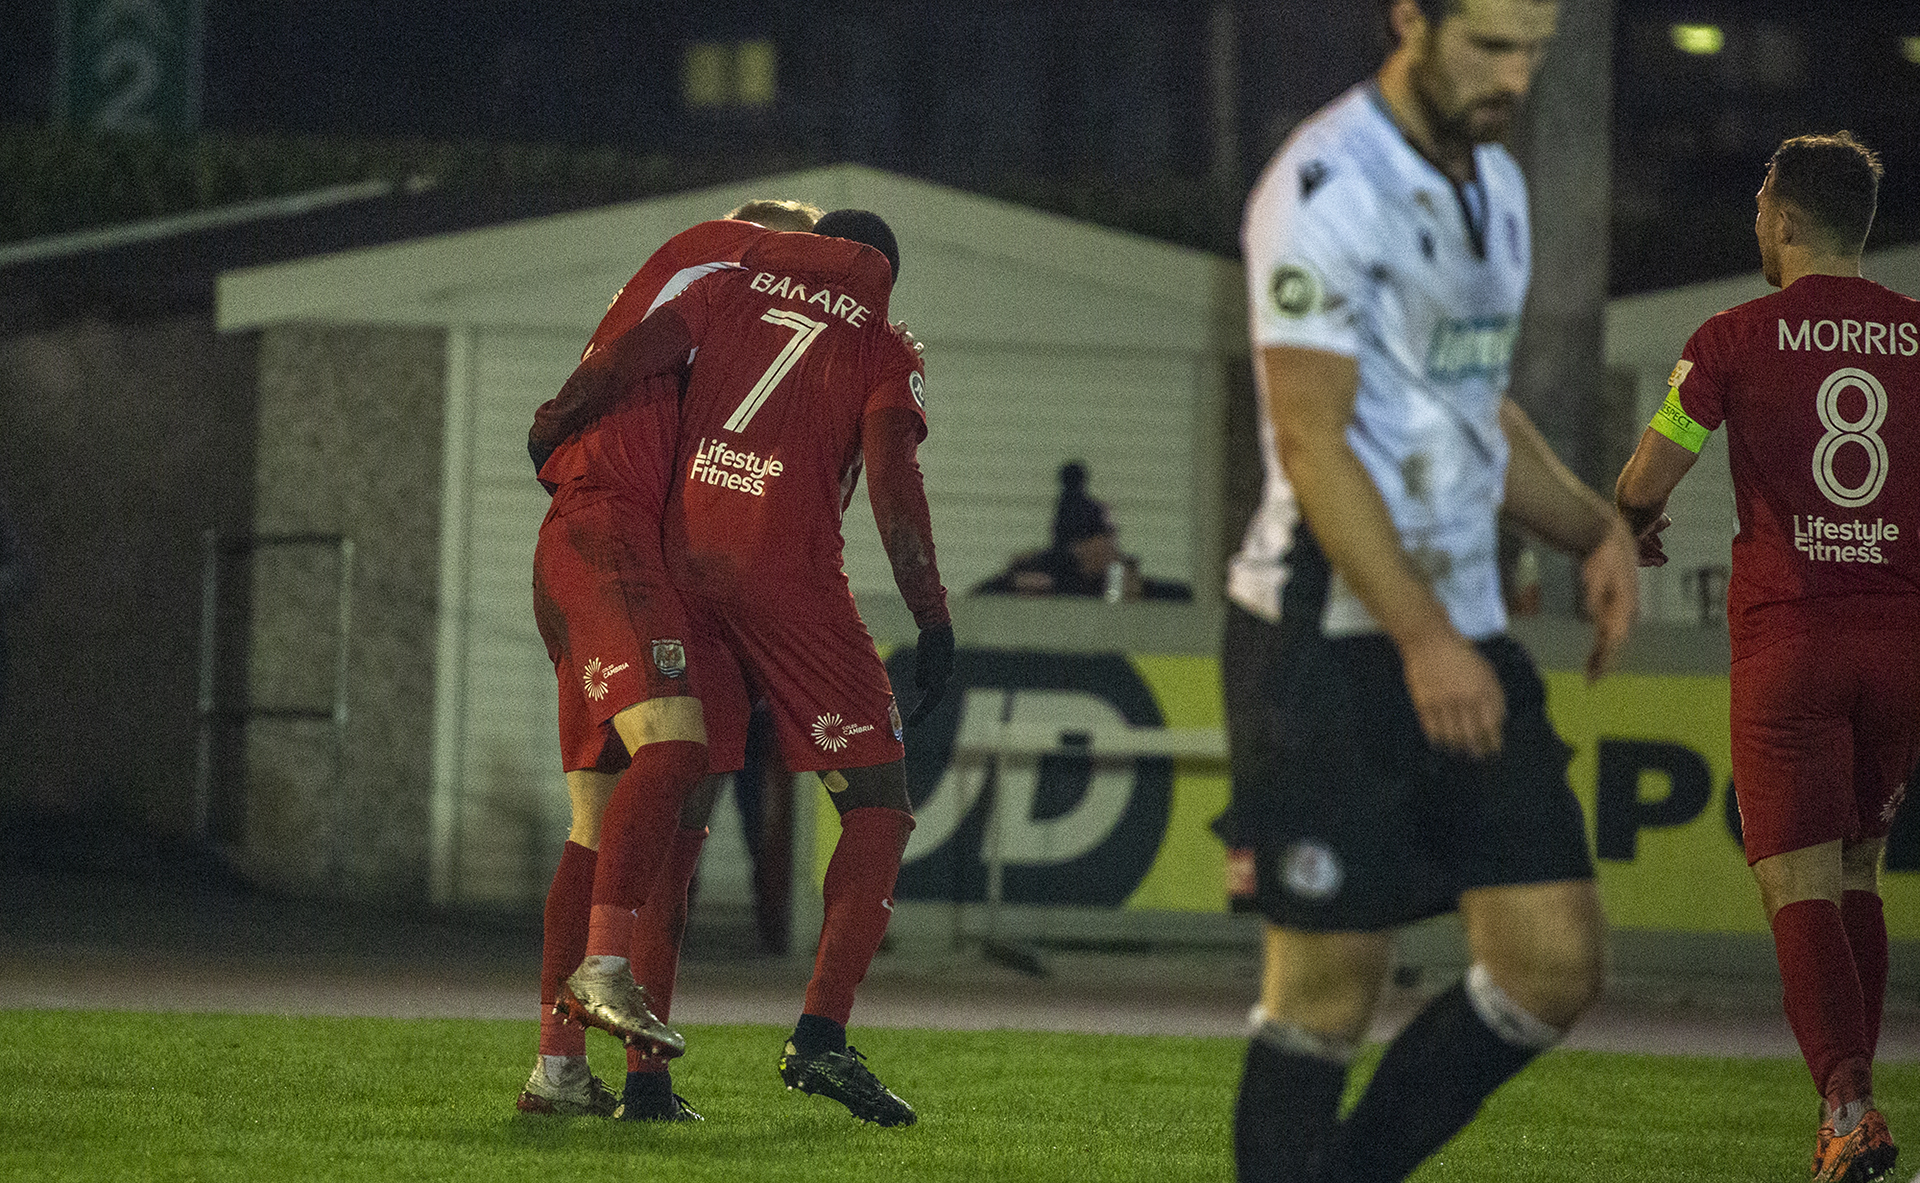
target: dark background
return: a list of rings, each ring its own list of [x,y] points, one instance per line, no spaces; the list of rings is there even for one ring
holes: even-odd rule
[[[669,155],[733,173],[769,165],[853,160],[975,190],[1042,192],[1065,184],[1128,192],[1164,184],[1200,209],[1166,233],[1231,254],[1240,198],[1260,164],[1297,120],[1373,68],[1385,46],[1373,3],[1100,2],[986,0],[969,5],[834,0],[686,5],[605,0],[497,0],[479,5],[205,0],[202,129],[214,133],[361,136],[549,144]],[[1883,153],[1888,169],[1874,245],[1920,240],[1920,46],[1920,6],[1880,0],[1842,5],[1716,0],[1617,0],[1614,6],[1611,291],[1621,295],[1751,268],[1751,198],[1769,151],[1786,135],[1847,126]],[[5,67],[0,124],[35,124],[52,118],[58,5],[41,0],[6,4],[0,18]],[[687,47],[764,41],[776,47],[777,93],[767,105],[695,107],[683,98]],[[1677,51],[1669,30],[1678,21],[1720,24],[1725,49],[1706,58]],[[1212,70],[1223,60],[1233,69],[1231,118],[1217,112]],[[1234,20],[1224,46],[1211,33],[1222,9]]]

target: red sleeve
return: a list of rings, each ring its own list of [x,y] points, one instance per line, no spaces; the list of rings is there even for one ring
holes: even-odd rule
[[[530,445],[556,446],[611,408],[622,395],[634,390],[658,390],[660,385],[639,382],[644,377],[675,372],[685,367],[694,341],[693,333],[673,301],[623,334],[605,349],[596,349],[583,359],[557,395],[539,407],[529,434]]]
[[[1694,333],[1684,348],[1681,361],[1669,377],[1669,388],[1677,390],[1682,409],[1697,424],[1709,431],[1719,429],[1726,416],[1724,383],[1729,365],[1722,339],[1728,323],[1724,313],[1709,320]]]
[[[914,411],[897,406],[871,404],[862,421],[862,445],[870,500],[878,530],[892,567],[896,584],[918,627],[925,629],[951,620],[935,559],[930,516],[922,475],[917,462],[917,445],[925,435],[925,420]]]

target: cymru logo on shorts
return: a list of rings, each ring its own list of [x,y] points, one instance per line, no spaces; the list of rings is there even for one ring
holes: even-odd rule
[[[603,700],[609,692],[608,679],[628,669],[631,663],[622,663],[616,666],[606,667],[600,658],[595,657],[588,662],[584,668],[583,674],[584,692],[591,699],[596,702]]]
[[[653,662],[661,674],[669,678],[678,678],[685,675],[687,663],[685,647],[682,641],[675,639],[658,639],[651,642],[651,653]]]
[[[869,724],[848,723],[839,714],[824,714],[817,717],[812,727],[813,740],[824,752],[837,753],[847,748],[852,737],[873,731],[874,727]]]

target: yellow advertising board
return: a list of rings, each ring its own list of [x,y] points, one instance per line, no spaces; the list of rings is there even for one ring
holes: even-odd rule
[[[908,736],[908,772],[919,820],[897,893],[903,898],[980,900],[986,885],[989,807],[999,807],[998,858],[1006,902],[1194,912],[1224,912],[1225,850],[1208,825],[1228,804],[1226,765],[1217,758],[1142,756],[1120,766],[1072,754],[1101,726],[1194,732],[1223,726],[1219,660],[1200,655],[1072,655],[963,649],[953,690],[921,734]],[[1546,671],[1550,716],[1573,751],[1569,779],[1586,812],[1604,906],[1615,927],[1693,932],[1764,933],[1766,924],[1737,839],[1737,818],[1731,808],[1727,678],[1723,675],[1616,674],[1590,686],[1578,672]],[[982,719],[1060,736],[1061,754],[1027,762],[1026,769],[970,767],[953,756]],[[1882,879],[1890,936],[1920,939],[1920,854],[1919,850],[1890,860],[1917,869],[1889,871]],[[839,827],[829,802],[819,793],[815,872],[822,875]],[[910,669],[894,669],[895,685],[911,685]]]

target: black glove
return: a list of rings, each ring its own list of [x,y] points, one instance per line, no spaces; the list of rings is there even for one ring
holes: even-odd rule
[[[557,492],[557,485],[538,476],[547,461],[557,449],[556,445],[538,442],[530,432],[527,445],[529,455],[533,462],[536,472],[536,478],[549,495]]]
[[[536,439],[534,435],[530,432],[527,443],[528,453],[534,465],[537,474],[544,466],[547,461],[557,449],[556,445],[545,443]]]
[[[904,723],[910,727],[922,722],[940,702],[944,696],[953,673],[955,645],[954,631],[950,622],[920,630],[916,650],[915,686],[921,693],[920,699]]]

